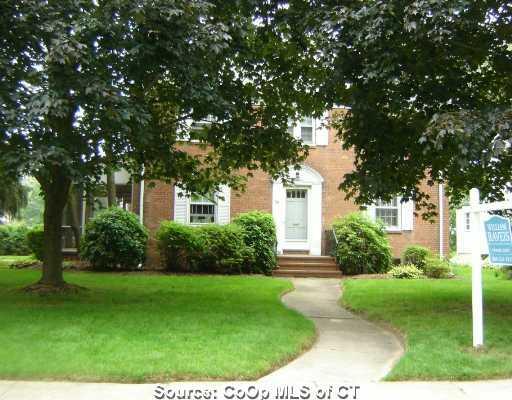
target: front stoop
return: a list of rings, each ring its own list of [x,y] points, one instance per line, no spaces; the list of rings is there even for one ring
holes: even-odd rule
[[[273,276],[282,277],[314,277],[337,278],[341,278],[342,274],[333,257],[327,256],[292,255],[284,255],[278,256],[278,268],[273,272]]]

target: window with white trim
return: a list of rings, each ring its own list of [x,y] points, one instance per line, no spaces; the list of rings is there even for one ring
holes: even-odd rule
[[[314,127],[313,118],[309,117],[306,117],[301,121],[300,126],[300,137],[304,143],[309,144],[313,144],[314,142]]]
[[[297,139],[301,139],[305,144],[312,145],[316,144],[316,137],[315,130],[317,124],[315,119],[311,117],[304,117],[300,122],[296,122],[289,120],[287,129],[289,133]]]
[[[465,213],[464,216],[464,223],[465,229],[466,231],[470,231],[471,226],[471,222],[470,213]]]
[[[400,200],[396,197],[391,200],[392,201],[386,202],[379,199],[375,204],[375,218],[381,221],[387,228],[400,229]]]
[[[216,223],[216,205],[213,200],[213,196],[204,196],[195,194],[191,194],[190,200],[189,223],[192,224],[201,224]]]

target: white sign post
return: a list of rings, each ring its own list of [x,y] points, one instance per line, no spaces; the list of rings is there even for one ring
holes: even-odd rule
[[[470,192],[471,222],[471,231],[472,251],[471,255],[472,277],[472,312],[473,334],[473,347],[478,348],[482,346],[484,341],[483,326],[483,309],[482,264],[480,242],[480,212],[479,208],[480,204],[480,195],[478,189],[474,188]]]
[[[470,202],[469,211],[471,215],[471,255],[472,277],[472,301],[473,335],[473,345],[476,349],[484,345],[483,313],[483,302],[481,244],[482,239],[481,232],[481,213],[486,213],[492,211],[512,209],[512,201],[508,200],[489,203],[484,203],[480,204],[480,194],[478,189],[474,188],[470,190]],[[490,229],[491,233],[486,232],[486,238],[490,256],[495,259],[495,264],[502,265],[509,265],[512,260],[512,234],[509,221],[505,222],[496,227],[486,226],[486,230]],[[493,225],[493,219],[499,218],[495,216],[489,219],[485,225]]]

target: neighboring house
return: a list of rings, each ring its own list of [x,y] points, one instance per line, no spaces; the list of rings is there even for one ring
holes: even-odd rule
[[[332,240],[331,225],[334,219],[360,209],[353,202],[345,200],[345,194],[337,189],[345,174],[353,169],[354,156],[352,152],[343,150],[333,130],[326,127],[324,121],[307,118],[289,128],[290,133],[311,146],[309,156],[298,172],[292,171],[293,184],[285,186],[282,182],[272,180],[270,176],[258,170],[248,182],[245,193],[238,193],[226,187],[213,196],[198,196],[185,194],[177,187],[157,180],[151,187],[143,182],[134,185],[132,195],[132,210],[138,214],[143,213],[141,220],[153,235],[163,220],[174,220],[186,224],[196,225],[208,223],[227,224],[240,213],[252,210],[259,210],[271,213],[276,223],[279,253],[297,251],[313,255],[329,255]],[[448,203],[441,188],[437,185],[430,187],[426,185],[422,188],[431,196],[431,200],[438,206],[439,218],[433,223],[426,222],[419,216],[414,216],[412,202],[401,203],[399,197],[388,203],[379,202],[367,210],[372,219],[380,218],[387,227],[394,257],[399,257],[406,245],[417,244],[425,246],[445,257],[448,251]],[[149,265],[158,266],[158,252],[153,239],[149,251]],[[191,152],[195,145],[190,143]]]

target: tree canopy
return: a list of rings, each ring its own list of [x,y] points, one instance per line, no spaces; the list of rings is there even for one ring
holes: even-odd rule
[[[97,181],[106,168],[124,167],[139,177],[175,180],[190,190],[205,193],[223,182],[239,188],[243,182],[238,172],[243,168],[261,168],[276,177],[287,166],[303,159],[304,153],[300,142],[287,135],[288,119],[307,114],[319,114],[326,107],[315,93],[324,70],[314,68],[314,54],[290,40],[290,25],[275,18],[282,9],[278,2],[181,0],[169,1],[115,0],[111,1],[65,0],[38,2],[27,0],[9,0],[1,2],[0,27],[0,172],[5,176],[13,173],[34,175],[40,183],[45,199],[45,255],[42,284],[61,285],[60,225],[71,182],[84,185]],[[211,147],[203,157],[191,155],[182,144],[190,138],[190,121],[212,120],[200,138]]]
[[[420,182],[445,182],[454,203],[458,203],[472,186],[480,188],[484,196],[492,199],[501,198],[504,187],[512,181],[512,158],[510,154],[512,135],[512,4],[506,1],[430,0],[407,1],[395,0],[344,1],[325,1],[310,10],[312,17],[307,21],[311,34],[321,37],[325,53],[332,56],[328,63],[329,78],[324,87],[332,101],[350,107],[346,115],[334,124],[344,147],[354,149],[356,158],[355,170],[346,175],[340,187],[362,204],[369,204],[376,199],[399,194],[417,201],[418,206],[431,211],[432,201],[421,188]],[[297,10],[304,7],[304,2],[296,2]]]

